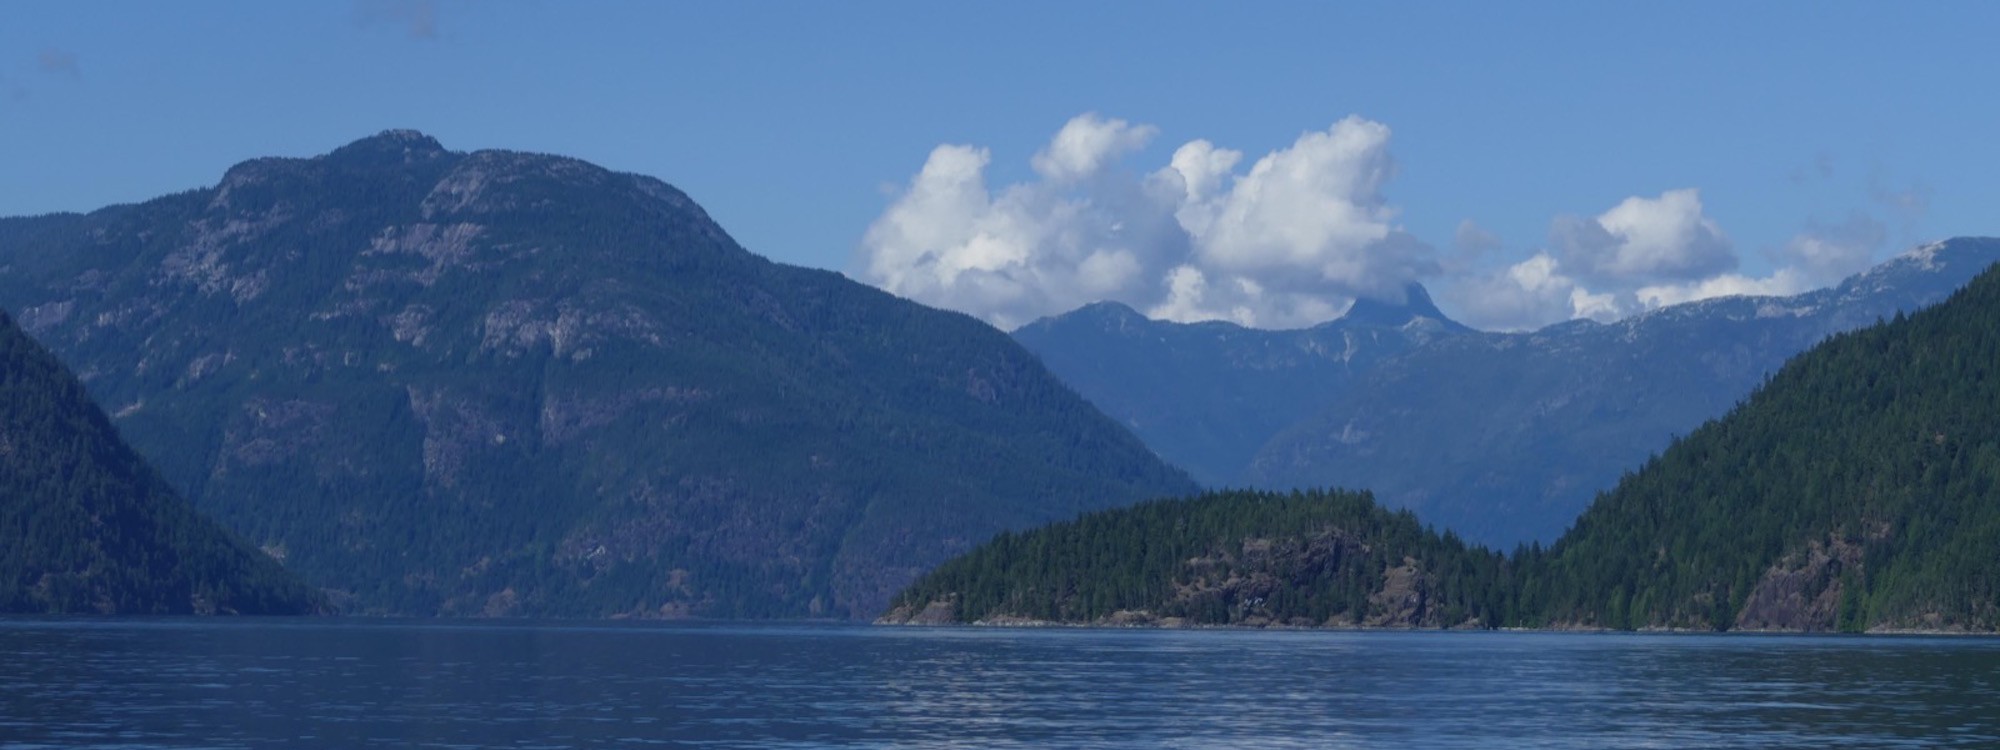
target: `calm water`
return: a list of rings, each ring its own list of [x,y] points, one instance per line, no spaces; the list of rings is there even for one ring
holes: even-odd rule
[[[94,621],[0,620],[0,747],[210,748],[243,747],[398,748],[747,747],[1548,747],[1552,748],[2000,746],[2000,640],[1507,634],[907,629],[825,626],[651,626],[234,620]]]

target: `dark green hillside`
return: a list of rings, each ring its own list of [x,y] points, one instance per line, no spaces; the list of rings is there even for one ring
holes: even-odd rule
[[[560,157],[502,151],[452,152],[420,133],[388,132],[310,159],[261,159],[232,167],[217,186],[80,215],[0,220],[0,302],[76,369],[134,445],[197,505],[357,612],[513,616],[871,616],[921,571],[997,533],[1196,487],[1067,388],[1007,336],[970,317],[923,307],[829,272],[775,264],[742,249],[687,196],[663,182]]]
[[[1988,271],[1943,304],[1829,341],[1796,359],[1728,417],[1695,430],[1597,502],[1552,550],[1544,574],[1524,592],[1528,604],[1555,620],[1621,627],[1652,625],[1710,628],[1828,629],[1938,628],[1984,630],[2000,629],[2000,271]]]
[[[245,614],[301,614],[323,607],[320,598],[261,552],[248,547],[211,520],[202,517],[121,441],[107,418],[57,360],[0,313],[0,613]]]
[[[1410,513],[1384,511],[1365,492],[1296,493],[1224,492],[1097,513],[1023,533],[1005,534],[930,573],[900,595],[885,622],[923,622],[1024,620],[1113,624],[1204,624],[1417,627],[1489,626],[1506,618],[1510,572],[1500,556],[1427,531]]]
[[[902,595],[887,620],[917,622],[1034,619],[1080,622],[1163,621],[1258,624],[1506,625],[1545,627],[1787,630],[2000,630],[2000,269],[1991,269],[1938,306],[1830,340],[1792,361],[1729,415],[1696,430],[1602,496],[1551,549],[1525,548],[1510,561],[1422,530],[1411,514],[1389,515],[1360,495],[1220,494],[1192,501],[1153,503],[1001,538],[938,569]],[[1437,618],[1385,617],[1380,592],[1395,590],[1395,564],[1402,559],[1423,577]]]

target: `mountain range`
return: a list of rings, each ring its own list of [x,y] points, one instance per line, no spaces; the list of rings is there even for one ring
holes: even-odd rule
[[[1526,333],[1481,333],[1450,321],[1417,286],[1400,302],[1363,301],[1339,319],[1307,329],[1266,331],[1220,322],[1185,324],[1151,320],[1117,303],[1101,303],[1025,326],[1013,334],[1082,395],[1206,485],[1285,489],[1338,486],[1370,489],[1378,500],[1482,543],[1504,547],[1556,539],[1593,498],[1673,440],[1736,404],[1788,358],[1830,336],[1939,301],[2000,258],[2000,240],[1956,239],[1916,249],[1830,288],[1787,297],[1728,297],[1675,305],[1609,324],[1578,320]]]
[[[313,158],[266,158],[235,165],[215,186],[80,214],[0,219],[0,303],[76,372],[131,444],[200,509],[328,594],[343,611],[411,615],[847,617],[876,615],[892,593],[928,567],[996,533],[1194,488],[1193,482],[1062,384],[1011,338],[967,316],[925,308],[829,272],[772,263],[741,248],[685,194],[661,181],[555,156],[504,151],[453,152],[418,132],[390,131]]]
[[[229,168],[218,185],[90,213],[0,218],[0,326],[12,391],[1,428],[12,556],[0,560],[1,607],[21,611],[266,612],[338,610],[375,614],[601,617],[872,617],[919,574],[995,535],[1213,485],[1281,490],[1211,495],[1198,503],[1210,529],[1231,528],[1232,503],[1276,503],[1280,536],[1330,524],[1354,528],[1275,556],[1257,539],[1161,546],[1212,562],[1221,583],[1308,577],[1328,550],[1390,570],[1453,565],[1384,589],[1353,576],[1305,607],[1313,619],[1434,624],[1516,622],[1716,624],[1790,621],[1737,608],[1765,566],[1811,569],[1824,599],[1824,556],[1844,564],[1843,622],[1887,623],[1914,604],[1872,588],[1853,552],[1895,535],[1843,524],[1809,540],[1754,539],[1790,557],[1736,559],[1729,585],[1650,582],[1598,539],[1646,520],[1576,521],[1592,497],[1752,391],[1788,356],[1838,334],[1939,301],[2000,258],[2000,240],[1958,239],[1924,246],[1831,288],[1791,297],[1732,297],[1674,306],[1608,325],[1579,320],[1524,334],[1481,333],[1449,320],[1415,284],[1394,300],[1364,300],[1330,323],[1291,332],[1154,321],[1106,302],[1002,334],[965,315],[925,308],[831,273],[771,263],[740,247],[687,196],[663,182],[556,156],[505,151],[451,152],[424,134],[392,130],[310,159],[258,159]],[[1104,612],[1144,578],[1186,561],[1153,556],[1101,576],[1126,593],[1035,599],[1035,612]],[[1093,515],[1064,527],[1090,560],[1136,533],[1102,518],[1170,519],[1176,506],[1156,503],[1131,516]],[[1368,620],[1377,599],[1471,585],[1448,607]],[[1021,535],[1003,535],[970,570],[1025,570]],[[1525,547],[1510,564],[1460,540],[1500,547],[1553,540],[1574,521],[1580,529],[1547,552]],[[1936,571],[1875,564],[1891,581],[1942,580]],[[1508,587],[1532,572],[1568,600]],[[1286,496],[1282,490],[1322,485],[1374,491]],[[1218,606],[1197,596],[1177,603],[1179,617]],[[1451,530],[1441,541],[1421,536],[1422,522]],[[1907,503],[1869,522],[1899,523]]]
[[[2000,268],[1992,268],[1938,305],[1831,338],[1790,361],[1730,412],[1677,439],[1602,494],[1552,547],[1524,546],[1507,558],[1420,525],[1416,514],[1382,510],[1364,493],[1236,491],[1115,509],[997,539],[945,564],[903,592],[885,622],[1042,621],[1126,625],[1485,627],[1787,631],[2000,631],[2000,325]]]

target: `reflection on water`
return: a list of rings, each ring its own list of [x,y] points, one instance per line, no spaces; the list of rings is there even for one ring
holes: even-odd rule
[[[2000,641],[1984,639],[1512,634],[922,629],[784,625],[615,625],[421,623],[342,620],[28,620],[0,620],[0,747],[208,748],[213,747],[986,747],[1543,747],[1547,748],[1996,746],[2000,737]]]

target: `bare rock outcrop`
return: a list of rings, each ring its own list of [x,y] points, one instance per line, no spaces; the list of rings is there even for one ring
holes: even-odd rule
[[[1835,629],[1843,588],[1843,573],[1860,570],[1863,562],[1862,548],[1856,543],[1836,535],[1825,541],[1813,540],[1806,548],[1787,555],[1767,569],[1751,592],[1735,621],[1734,628],[1740,630],[1823,632]]]
[[[1383,628],[1397,628],[1436,627],[1440,625],[1430,605],[1432,581],[1414,558],[1405,557],[1402,565],[1391,567],[1384,572],[1382,588],[1370,597],[1370,614],[1361,624],[1366,627]]]
[[[899,605],[877,619],[875,624],[912,625],[946,625],[956,622],[956,597],[950,597],[931,601],[918,608],[912,604]]]

